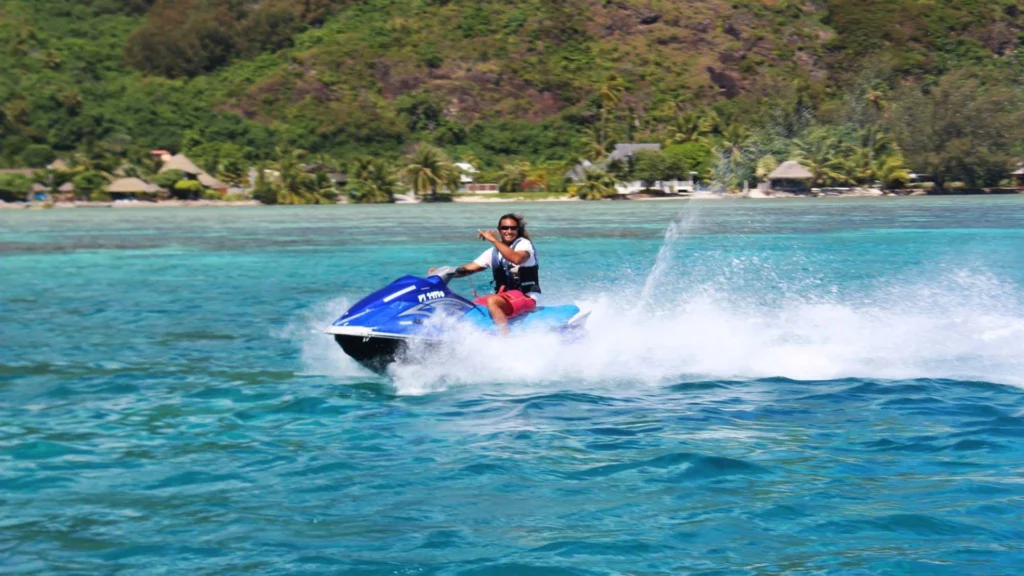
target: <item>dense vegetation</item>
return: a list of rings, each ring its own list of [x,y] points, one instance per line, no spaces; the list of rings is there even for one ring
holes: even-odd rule
[[[363,199],[388,198],[396,188],[396,169],[434,158],[446,167],[453,160],[470,160],[506,189],[564,189],[564,169],[581,157],[600,159],[618,142],[655,140],[671,147],[612,170],[649,180],[695,171],[735,187],[789,158],[800,158],[820,184],[900,182],[910,169],[932,175],[939,187],[956,181],[972,187],[998,184],[1024,152],[1024,4],[1018,0],[705,0],[694,2],[658,0],[275,0],[0,0],[0,165],[42,167],[58,155],[79,163],[82,182],[125,165],[145,167],[151,147],[185,152],[207,170],[230,179],[248,166],[314,163],[348,172]],[[315,175],[293,180],[309,198],[317,198]],[[429,192],[445,188],[446,171],[439,168]]]

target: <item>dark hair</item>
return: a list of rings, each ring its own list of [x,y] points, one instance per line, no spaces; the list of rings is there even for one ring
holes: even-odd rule
[[[518,224],[518,236],[529,240],[531,239],[526,229],[527,223],[525,219],[521,214],[515,213],[509,213],[500,217],[498,223],[499,227],[502,221],[506,219],[512,219]]]

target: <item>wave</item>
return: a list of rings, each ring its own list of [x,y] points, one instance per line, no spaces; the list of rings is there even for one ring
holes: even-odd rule
[[[607,293],[577,303],[592,312],[586,336],[570,344],[551,334],[537,333],[508,338],[482,337],[476,332],[454,330],[449,346],[426,354],[414,349],[407,360],[394,366],[389,376],[398,394],[422,394],[459,386],[501,383],[508,387],[532,390],[561,382],[619,387],[626,383],[656,385],[686,381],[780,377],[802,380],[823,380],[853,377],[881,379],[939,378],[986,381],[1024,386],[1024,312],[1006,299],[1006,288],[993,279],[958,273],[937,282],[947,291],[922,295],[923,288],[899,299],[870,302],[789,301],[775,308],[758,307],[728,294],[712,295],[698,290],[658,309],[643,303],[623,307],[621,297]],[[346,299],[330,301],[305,316],[310,335],[303,339],[302,358],[306,372],[365,380],[369,373],[343,354],[322,330],[348,307]]]

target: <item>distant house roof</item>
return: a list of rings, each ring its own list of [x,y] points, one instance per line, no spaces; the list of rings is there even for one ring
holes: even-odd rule
[[[614,149],[607,157],[602,160],[598,166],[603,169],[607,167],[610,162],[618,160],[625,160],[631,157],[638,152],[643,151],[659,151],[662,145],[658,143],[628,143],[626,144],[616,144]],[[583,180],[588,170],[596,166],[588,160],[584,160],[563,175],[565,178],[577,181]]]
[[[606,160],[608,162],[616,160],[623,160],[628,158],[641,151],[659,151],[662,145],[658,143],[630,143],[628,144],[616,144],[614,149]]]
[[[177,154],[168,159],[159,170],[159,174],[171,170],[178,170],[186,174],[197,176],[205,172],[197,166],[188,158],[182,154]]]
[[[75,191],[76,189],[73,183],[69,181],[61,185],[58,189],[59,192],[64,193],[70,193]]]
[[[584,160],[565,173],[564,177],[571,180],[577,181],[584,180],[588,170],[595,166],[588,160],[584,159]]]
[[[813,174],[806,168],[798,162],[793,160],[789,160],[782,163],[772,172],[768,176],[768,180],[808,180],[813,179]]]
[[[66,171],[70,168],[66,161],[62,160],[64,159],[56,158],[48,167],[49,169],[57,171]]]
[[[149,193],[156,192],[160,190],[158,186],[146,182],[138,178],[132,177],[116,179],[108,185],[107,190],[110,193]]]
[[[474,174],[479,172],[479,170],[475,168],[472,164],[465,162],[457,162],[453,164],[462,171],[469,174]]]
[[[229,188],[229,185],[204,172],[198,175],[197,180],[206,188],[217,190],[223,190]]]
[[[1024,163],[1021,163],[1016,171],[1012,172],[1012,175],[1017,176],[1024,176]]]
[[[38,183],[34,183],[31,188],[31,192],[36,193],[45,193],[49,192],[49,188],[45,185]]]

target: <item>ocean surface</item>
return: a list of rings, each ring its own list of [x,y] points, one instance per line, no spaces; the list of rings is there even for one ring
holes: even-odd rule
[[[1024,196],[756,201],[697,201],[175,209],[0,210],[0,572],[7,574],[223,574],[580,575],[619,574],[1008,575],[1024,573]],[[486,247],[474,235],[512,209],[525,213],[539,252],[546,302],[575,302],[592,311],[587,338],[564,346],[543,335],[509,339],[467,339],[431,358],[396,366],[387,377],[368,373],[349,360],[323,330],[357,298],[403,274],[470,261]],[[469,295],[475,284],[460,279],[452,287]]]

